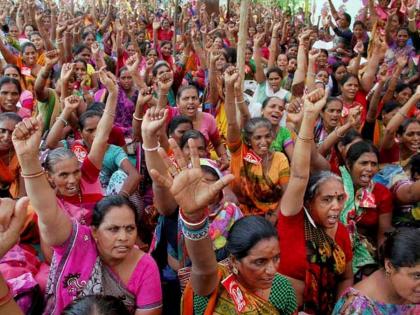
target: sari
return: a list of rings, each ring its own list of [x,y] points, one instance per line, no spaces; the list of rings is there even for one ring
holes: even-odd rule
[[[16,154],[13,153],[13,155],[10,160],[9,164],[7,165],[0,159],[0,190],[8,190],[8,192],[12,198],[17,198],[19,194],[19,181],[20,175],[19,177],[20,166]]]
[[[347,199],[343,210],[340,214],[340,220],[348,229],[352,243],[353,249],[353,273],[356,274],[363,266],[372,265],[376,265],[376,262],[374,258],[375,249],[373,245],[369,242],[367,238],[357,232],[357,223],[363,215],[363,208],[376,208],[375,197],[372,192],[374,186],[373,181],[368,188],[362,188],[355,192],[351,175],[344,165],[339,167],[343,181],[345,191],[347,195]]]
[[[44,126],[44,131],[51,129],[57,118],[61,112],[61,108],[58,96],[54,89],[48,88],[49,96],[47,102],[37,101],[36,108],[34,116],[36,117],[39,113],[42,115]]]
[[[206,315],[245,314],[251,315],[266,314],[274,315],[287,314],[292,314],[297,310],[297,305],[295,293],[289,281],[278,273],[274,278],[270,294],[269,300],[267,301],[251,292],[241,285],[236,276],[230,270],[230,268],[219,263],[218,270],[219,283],[213,292],[209,297],[198,296],[194,294],[192,287],[189,281],[183,295],[181,307],[182,315]]]

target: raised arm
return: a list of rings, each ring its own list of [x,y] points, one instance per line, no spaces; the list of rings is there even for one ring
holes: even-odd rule
[[[254,46],[253,51],[255,64],[256,66],[255,79],[258,83],[262,83],[266,81],[266,80],[263,69],[261,53],[261,48],[264,42],[264,40],[265,34],[256,34],[254,38]]]
[[[394,93],[402,72],[407,63],[408,59],[408,57],[404,55],[402,55],[397,57],[397,64],[388,83],[388,87],[385,93],[382,98],[382,102],[385,103],[393,99]]]
[[[132,125],[133,129],[133,138],[137,141],[141,141],[141,130],[142,122],[145,112],[145,105],[149,103],[152,99],[153,98],[152,91],[153,93],[152,88],[147,87],[140,90],[137,98],[135,111],[133,115]]]
[[[45,57],[45,65],[41,69],[37,76],[35,81],[34,88],[35,94],[38,101],[45,102],[49,99],[49,92],[47,84],[51,72],[55,64],[59,61],[60,57],[57,50],[54,50],[46,52]]]
[[[282,25],[280,21],[274,25],[271,38],[270,47],[269,46],[270,53],[268,63],[268,68],[275,66],[277,56],[278,56],[279,33],[279,31]]]
[[[387,149],[391,148],[394,143],[395,135],[399,127],[404,121],[407,117],[407,115],[411,109],[415,106],[420,99],[420,86],[417,87],[415,94],[398,110],[397,114],[393,116],[389,122],[386,127],[384,136],[382,144],[382,149]]]
[[[17,57],[13,55],[13,54],[6,46],[3,41],[3,39],[0,39],[0,52],[4,58],[7,63],[12,64],[17,64]]]
[[[118,92],[118,86],[112,74],[102,69],[99,72],[99,77],[101,82],[105,87],[109,93],[108,96],[103,114],[98,124],[92,146],[88,155],[89,159],[96,168],[100,170],[102,167],[103,159],[106,151],[108,147],[108,140],[114,121],[117,102]]]
[[[210,203],[234,177],[231,174],[223,177],[211,185],[206,182],[200,167],[200,161],[197,148],[195,143],[191,138],[188,143],[190,149],[192,168],[187,167],[188,163],[174,140],[170,139],[171,147],[175,153],[176,161],[181,170],[174,172],[173,178],[166,172],[162,174],[157,170],[153,169],[150,173],[154,181],[167,188],[180,207],[181,224],[188,253],[192,263],[191,277],[190,279],[193,290],[197,295],[204,296],[210,295],[215,289],[218,283],[217,263],[211,240],[208,234],[208,217],[207,207]],[[196,235],[199,230],[202,236],[193,240],[191,235]],[[164,159],[169,159],[161,148],[159,152]]]
[[[241,134],[239,126],[236,115],[235,94],[235,90],[234,85],[237,80],[239,80],[239,74],[237,69],[233,66],[226,69],[224,77],[225,81],[225,109],[227,120],[228,125],[227,130],[227,139],[228,143],[235,143],[239,141],[241,137]]]
[[[36,25],[40,34],[44,41],[45,45],[45,50],[47,50],[47,51],[55,49],[54,45],[53,45],[47,32],[45,29],[45,27],[43,21],[42,22],[43,15],[42,13],[38,13],[35,15],[35,19]]]
[[[297,68],[295,72],[292,84],[292,92],[293,96],[302,96],[303,94],[304,84],[307,67],[308,59],[307,61],[308,42],[311,31],[306,31],[299,36],[299,43],[297,59]]]
[[[377,70],[379,63],[383,56],[384,52],[386,49],[386,43],[378,38],[374,43],[374,45],[371,56],[368,58],[366,70],[362,76],[361,81],[361,87],[365,92],[369,92],[372,88],[374,84]]]
[[[14,146],[19,162],[24,180],[27,193],[32,205],[36,212],[38,217],[38,223],[42,238],[49,246],[61,245],[69,238],[72,227],[70,219],[63,210],[58,207],[55,193],[48,182],[39,160],[39,150],[43,129],[43,124],[40,117],[34,117],[25,119],[16,126],[12,136]]]
[[[303,197],[309,180],[310,170],[310,157],[311,147],[313,144],[314,134],[313,132],[315,124],[320,112],[325,105],[328,93],[322,89],[317,89],[305,97],[303,118],[299,133],[295,143],[293,158],[291,164],[291,172],[289,182],[285,192],[281,200],[280,209],[281,213],[285,216],[292,216],[297,214],[303,208]]]

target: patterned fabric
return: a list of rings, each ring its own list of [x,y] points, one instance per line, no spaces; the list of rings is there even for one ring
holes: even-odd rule
[[[372,264],[376,264],[374,257],[375,249],[372,244],[370,244],[367,238],[358,233],[356,224],[363,214],[363,208],[367,208],[376,207],[375,202],[375,196],[372,194],[373,184],[372,182],[369,188],[361,189],[355,193],[352,179],[350,174],[347,170],[345,166],[340,166],[341,175],[344,183],[344,188],[347,195],[347,199],[343,210],[340,214],[340,221],[347,227],[352,241],[353,249],[353,273],[355,274],[364,266]]]
[[[128,97],[124,90],[120,87],[118,90],[118,99],[116,111],[115,125],[123,129],[125,136],[131,136],[132,128],[132,115],[133,115],[138,94],[138,91],[135,92],[132,97]]]
[[[19,194],[19,177],[20,166],[16,155],[13,151],[9,164],[7,165],[0,159],[0,190],[7,190],[12,198],[16,198]]]
[[[308,266],[305,277],[305,288],[303,298],[303,311],[309,314],[330,314],[334,305],[336,298],[337,287],[341,277],[345,271],[346,265],[346,256],[342,248],[324,232],[322,228],[315,227],[309,220],[309,214],[305,211],[306,214],[304,222],[305,236],[307,255]]]
[[[386,315],[390,314],[395,315],[403,315],[420,314],[420,305],[408,304],[399,305],[382,303],[375,301],[364,295],[359,291],[351,287],[346,290],[336,304],[332,314],[335,315],[351,315],[355,314],[362,315]]]
[[[274,278],[268,302],[248,291],[238,282],[239,288],[247,303],[241,314],[255,315],[278,314],[293,314],[297,309],[297,305],[295,292],[289,281],[278,273]],[[222,282],[232,275],[228,267],[219,264],[219,275],[221,280],[219,285],[209,297],[194,295],[190,282],[184,293],[181,307],[183,315],[205,315],[210,314],[231,315],[238,314],[235,308],[235,304]]]
[[[273,152],[270,168],[265,170],[261,162],[261,158],[257,155],[241,141],[237,143],[228,143],[228,147],[231,154],[231,164],[230,169],[235,178],[230,184],[232,190],[238,198],[242,212],[246,215],[252,214],[263,215],[271,211],[275,211],[278,207],[283,192],[282,185],[288,184],[289,176],[289,163],[287,157],[281,152]]]
[[[276,137],[272,143],[270,148],[272,151],[281,152],[285,152],[285,148],[289,145],[294,143],[293,142],[291,134],[288,128],[284,127],[280,127],[278,132],[277,133]]]

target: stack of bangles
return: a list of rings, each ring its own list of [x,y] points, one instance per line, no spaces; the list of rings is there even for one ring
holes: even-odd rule
[[[190,222],[185,219],[182,209],[180,209],[179,214],[181,221],[182,232],[185,238],[190,240],[193,241],[197,241],[205,239],[208,237],[209,229],[209,221],[207,213],[200,222],[194,223]]]
[[[2,297],[0,297],[0,307],[5,305],[11,301],[13,297],[13,290],[9,283],[5,282],[7,283],[8,291],[6,295]]]

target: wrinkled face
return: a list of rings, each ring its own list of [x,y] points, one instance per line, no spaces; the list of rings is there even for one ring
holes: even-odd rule
[[[413,122],[408,125],[405,131],[401,137],[400,136],[400,141],[401,143],[405,148],[413,153],[417,153],[419,151],[420,145],[420,123],[418,122]]]
[[[119,81],[122,88],[127,91],[131,89],[133,86],[133,79],[131,73],[127,71],[122,71],[119,78]]]
[[[262,116],[270,121],[273,126],[273,127],[277,127],[280,123],[281,119],[282,119],[285,108],[285,101],[278,98],[271,98],[270,100],[262,110]]]
[[[222,71],[226,65],[227,63],[227,62],[226,58],[224,54],[221,54],[216,61],[216,68],[218,71]]]
[[[373,176],[378,172],[379,162],[378,164],[378,159],[375,153],[371,152],[366,152],[361,155],[354,163],[351,169],[351,174],[353,182],[356,187],[368,187],[371,181]]]
[[[7,151],[11,149],[13,149],[12,136],[13,131],[17,123],[13,120],[9,119],[2,119],[4,120],[0,120],[0,151]]]
[[[338,67],[336,71],[335,72],[335,77],[337,81],[341,81],[342,78],[347,74],[347,70],[345,66],[344,65],[339,67]]]
[[[85,119],[84,126],[81,132],[81,135],[84,142],[86,146],[90,149],[91,146],[93,142],[96,132],[97,126],[99,122],[100,118],[99,116],[94,116]]]
[[[251,290],[265,289],[269,289],[272,285],[280,260],[280,250],[278,244],[278,239],[274,238],[270,238],[261,240],[257,243],[249,250],[248,255],[240,260],[234,260],[233,264],[237,268],[239,281],[247,288]]]
[[[82,42],[90,48],[92,44],[95,40],[95,38],[93,34],[89,33]]]
[[[35,65],[36,61],[37,54],[35,48],[31,46],[27,46],[23,52],[22,55],[22,59],[25,64],[30,67]]]
[[[355,96],[359,89],[359,85],[358,80],[354,77],[352,77],[348,79],[341,88],[342,94],[343,97],[349,100],[354,100]]]
[[[17,39],[19,35],[19,31],[16,25],[13,25],[9,27],[9,36],[15,39]]]
[[[267,154],[268,154],[273,138],[272,130],[269,129],[265,127],[260,127],[255,129],[255,130],[250,138],[250,145],[252,149],[255,153],[261,157]]]
[[[29,38],[30,32],[31,34],[34,30],[32,25],[27,25],[24,29],[24,34],[26,38]]]
[[[134,212],[126,205],[121,206],[117,206],[110,208],[104,217],[101,223],[97,228],[93,227],[92,230],[100,256],[105,261],[116,261],[123,260],[132,250],[137,238],[137,231]]]
[[[413,93],[411,89],[408,87],[397,93],[395,93],[395,98],[398,104],[403,105],[410,99]]]
[[[189,123],[180,123],[175,129],[172,134],[168,135],[175,140],[178,145],[180,145],[180,141],[183,135],[186,131],[191,130],[193,129],[191,124]]]
[[[395,291],[403,300],[407,301],[407,304],[420,304],[420,263],[412,267],[401,267],[397,269],[392,267],[387,269],[390,275],[389,278]]]
[[[330,229],[335,227],[338,223],[339,219],[339,215],[343,208],[346,200],[346,194],[342,182],[335,178],[329,178],[324,182],[320,184],[317,190],[315,197],[310,201],[309,208],[311,214],[316,224],[321,226],[326,229]]]
[[[323,66],[327,65],[328,58],[327,54],[323,51],[321,51],[319,57],[317,58],[317,62],[319,66]]]
[[[177,106],[181,114],[193,119],[195,118],[200,104],[199,102],[199,98],[196,90],[192,88],[191,88],[184,90],[181,94],[177,102]]]
[[[321,70],[317,72],[316,77],[317,80],[321,80],[324,84],[325,85],[327,85],[329,80],[329,76],[328,72],[324,70]]]
[[[405,30],[400,30],[397,34],[397,45],[400,47],[404,47],[406,44],[409,38],[409,35],[407,31]]]
[[[11,83],[4,83],[0,88],[0,107],[3,112],[17,112],[17,104],[19,100],[20,95],[18,89],[15,84]]]
[[[71,158],[67,158],[59,161],[53,166],[52,172],[48,172],[48,178],[50,182],[60,195],[67,196],[74,196],[79,193],[80,183],[81,178],[80,163],[75,156]]]
[[[163,45],[161,48],[161,52],[163,56],[170,56],[172,52],[172,48],[171,44],[168,43],[168,44]]]
[[[382,121],[384,126],[388,126],[387,125],[392,118],[393,117],[396,115],[399,109],[400,108],[395,108],[395,109],[387,113],[383,113],[382,116]]]
[[[335,128],[339,125],[342,109],[343,105],[340,101],[336,100],[327,103],[325,109],[321,114],[321,116],[323,120],[324,125],[327,130],[331,130]]]
[[[353,30],[354,36],[358,39],[362,38],[364,33],[364,30],[362,26],[358,24],[359,25],[354,26]]]
[[[277,58],[277,65],[281,70],[285,70],[287,67],[288,63],[288,59],[286,55],[284,54],[279,54]]]
[[[276,72],[271,72],[268,77],[268,82],[273,91],[275,92],[279,91],[281,85],[281,81],[282,79],[280,75]]]
[[[200,137],[201,138],[193,139],[193,141],[197,148],[199,157],[202,158],[207,158],[208,156],[208,154],[205,141]],[[190,150],[188,141],[182,149],[182,151],[186,159],[189,160],[190,158]]]
[[[131,44],[127,46],[127,52],[128,56],[133,56],[136,52],[136,51],[133,45],[131,45]]]
[[[77,62],[76,61],[74,70],[76,75],[76,80],[80,82],[81,82],[86,75],[87,73],[86,65],[81,62]]]
[[[31,43],[32,42],[35,46],[37,51],[43,50],[44,48],[44,42],[42,38],[42,37],[37,34],[34,34],[30,36]]]
[[[288,63],[288,67],[287,69],[289,73],[294,73],[296,71],[297,67],[297,60],[295,58],[291,58],[293,59],[290,59]]]
[[[86,48],[87,49],[83,49],[76,57],[77,58],[83,59],[86,63],[90,63],[89,62],[91,58],[91,52],[90,50]]]
[[[17,79],[19,81],[21,79],[19,71],[12,67],[9,67],[4,70],[4,76],[11,77]]]

